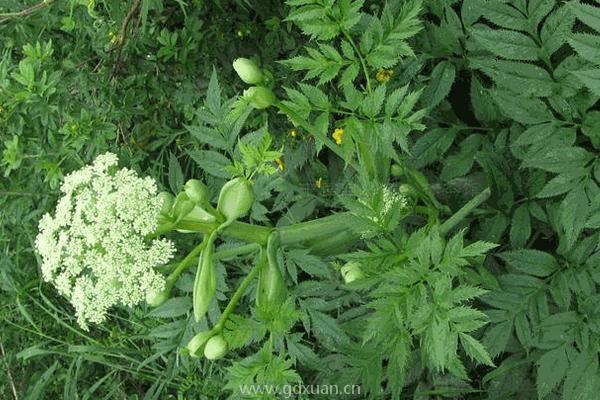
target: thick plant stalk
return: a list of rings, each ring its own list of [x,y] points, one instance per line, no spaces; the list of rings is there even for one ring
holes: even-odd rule
[[[265,246],[273,229],[279,232],[282,245],[298,244],[332,237],[344,232],[349,229],[346,224],[348,214],[344,213],[338,213],[330,216],[279,228],[273,228],[253,225],[237,221],[233,222],[220,232],[222,235]],[[192,221],[186,220],[177,224],[177,228],[200,233],[209,234],[219,227],[219,222],[209,223],[198,221]]]
[[[487,188],[481,192],[468,202],[448,219],[441,225],[439,231],[442,236],[446,235],[450,230],[451,230],[476,208],[486,201],[490,196],[491,192],[489,188]]]

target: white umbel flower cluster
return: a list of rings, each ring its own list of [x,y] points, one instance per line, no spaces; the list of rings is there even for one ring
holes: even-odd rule
[[[44,215],[39,224],[40,232],[36,239],[36,248],[42,259],[42,272],[44,280],[52,282],[59,292],[70,300],[74,307],[79,325],[87,331],[89,322],[98,323],[105,321],[108,309],[115,305],[133,306],[144,300],[148,294],[164,289],[164,277],[154,269],[159,265],[164,264],[172,258],[175,250],[173,243],[165,239],[146,240],[146,235],[155,231],[162,201],[157,197],[157,188],[153,179],[138,177],[135,171],[126,168],[117,169],[118,157],[110,152],[97,157],[92,164],[66,176],[61,189],[64,195],[57,204],[54,218],[49,214]]]

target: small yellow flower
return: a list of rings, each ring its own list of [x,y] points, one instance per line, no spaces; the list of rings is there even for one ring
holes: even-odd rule
[[[323,185],[323,181],[322,177],[319,177],[315,182],[316,187],[319,189],[321,189]]]
[[[332,136],[332,137],[338,145],[342,144],[343,140],[344,130],[341,128],[336,128],[333,133]]]
[[[380,82],[385,82],[389,81],[389,80],[393,74],[393,71],[389,69],[386,69],[383,68],[379,69],[376,75],[376,80]]]
[[[292,138],[296,138],[299,134],[297,130],[296,129],[292,129],[289,134]]]
[[[276,163],[279,170],[283,171],[285,167],[284,161],[281,159],[276,159],[275,162]]]

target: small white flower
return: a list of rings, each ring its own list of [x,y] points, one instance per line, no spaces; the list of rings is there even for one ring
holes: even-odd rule
[[[64,195],[57,204],[54,217],[49,214],[43,216],[39,224],[40,232],[36,239],[36,248],[42,259],[41,269],[44,280],[51,282],[61,294],[69,298],[74,307],[79,325],[87,331],[89,323],[99,323],[104,321],[109,308],[115,305],[133,306],[143,301],[148,293],[159,291],[164,287],[164,278],[154,268],[169,261],[175,252],[173,243],[165,239],[146,240],[145,236],[155,231],[161,206],[155,182],[150,178],[141,178],[133,171],[126,168],[117,170],[118,157],[110,152],[97,157],[94,163],[66,176],[61,189]]]

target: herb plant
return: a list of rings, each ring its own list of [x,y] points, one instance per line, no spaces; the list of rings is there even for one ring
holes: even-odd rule
[[[352,399],[595,399],[600,389],[600,304],[597,288],[600,283],[600,2],[593,0],[390,0],[184,1],[48,0],[0,3],[0,39],[4,46],[0,63],[0,246],[1,350],[4,375],[0,385],[0,398],[211,399],[347,398]]]

